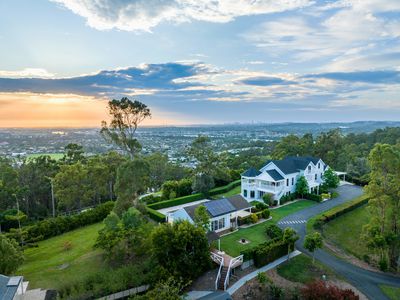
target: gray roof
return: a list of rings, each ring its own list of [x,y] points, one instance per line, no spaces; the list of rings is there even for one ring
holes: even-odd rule
[[[9,277],[2,275],[0,275],[0,299],[3,300],[12,300],[16,294],[17,292],[18,287],[23,277],[19,276],[13,277]]]
[[[271,160],[266,163],[267,164],[271,162],[273,162],[282,172],[286,174],[290,174],[295,173],[301,170],[305,170],[305,169],[311,161],[315,164],[321,159],[309,156],[288,156],[281,160]]]
[[[253,206],[247,202],[241,195],[235,195],[230,197],[217,200],[213,200],[206,202],[189,206],[184,207],[184,209],[188,214],[193,221],[195,214],[195,209],[200,206],[203,205],[206,207],[207,211],[211,217],[215,217],[227,214],[236,211],[250,208]]]
[[[266,171],[275,181],[284,180],[284,177],[282,176],[281,175],[279,172],[274,169],[275,170],[268,170]]]
[[[242,173],[241,175],[245,177],[255,177],[261,174],[262,173],[258,170],[254,168],[249,168],[249,169]]]
[[[235,207],[236,210],[240,210],[247,209],[252,207],[253,206],[239,194],[227,198],[231,204]]]

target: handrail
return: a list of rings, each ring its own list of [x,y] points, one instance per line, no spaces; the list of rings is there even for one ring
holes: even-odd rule
[[[215,253],[211,252],[211,257],[214,262],[220,262],[220,265],[217,277],[215,281],[215,290],[218,290],[218,282],[221,277],[222,268],[224,264],[224,260],[223,256],[221,256]]]
[[[243,263],[243,255],[241,255],[237,257],[232,259],[231,260],[229,264],[228,270],[225,278],[224,285],[224,290],[226,290],[226,289],[229,284],[229,279],[231,270],[236,263],[239,262]]]

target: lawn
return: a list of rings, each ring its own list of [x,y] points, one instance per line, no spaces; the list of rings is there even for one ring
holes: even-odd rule
[[[371,217],[366,204],[337,218],[327,223],[323,228],[323,236],[329,241],[355,256],[361,259],[370,252],[367,248],[365,242],[361,238],[362,229],[364,225],[368,223]]]
[[[381,290],[382,290],[387,297],[393,300],[396,300],[400,299],[400,288],[395,287],[386,285],[380,285]]]
[[[26,249],[24,253],[25,257],[25,262],[17,272],[25,277],[29,282],[29,288],[51,288],[56,289],[66,282],[80,280],[78,279],[107,267],[103,262],[100,250],[94,250],[93,246],[97,237],[97,233],[103,226],[101,222],[84,227],[38,243],[38,247]],[[71,250],[64,250],[64,243],[68,241],[72,244]]]
[[[275,209],[271,210],[272,220],[247,228],[241,229],[231,234],[225,236],[221,238],[221,249],[230,255],[235,257],[239,255],[241,251],[255,246],[267,240],[267,237],[265,233],[265,229],[269,224],[278,222],[282,218],[285,216],[310,206],[316,205],[316,202],[311,201],[307,200],[303,200]],[[238,242],[241,238],[245,238],[251,242],[247,244],[242,244]]]
[[[241,193],[241,187],[240,185],[227,192],[222,194],[219,194],[212,197],[215,199],[220,199],[220,198],[233,196]]]
[[[34,154],[28,154],[27,156],[28,160],[31,159],[37,158],[41,156],[49,156],[53,159],[55,160],[59,160],[63,158],[64,154],[62,153],[38,153]]]
[[[326,275],[328,280],[335,276],[332,270],[329,269],[318,262],[312,263],[312,258],[303,254],[301,254],[278,266],[277,273],[281,276],[290,281],[303,283],[304,284],[311,282],[316,279],[322,279],[322,275]]]

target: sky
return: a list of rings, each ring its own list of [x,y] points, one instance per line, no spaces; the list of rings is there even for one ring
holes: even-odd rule
[[[152,112],[152,118],[145,125],[172,125],[238,123],[315,122],[373,120],[400,120],[400,0],[349,0],[327,1],[300,0],[27,0],[0,0],[0,127],[97,127],[102,120],[107,120],[107,101],[124,97],[138,100],[148,105]]]

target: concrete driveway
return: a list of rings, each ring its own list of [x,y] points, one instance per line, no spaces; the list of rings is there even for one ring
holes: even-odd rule
[[[388,274],[374,272],[363,269],[343,260],[338,258],[319,248],[315,253],[315,258],[335,271],[363,293],[370,299],[377,300],[390,300],[381,290],[378,285],[383,284],[394,286],[400,288],[400,277],[396,277]],[[289,227],[296,229],[300,237],[296,244],[296,248],[302,252],[311,255],[308,251],[303,248],[304,237],[306,234],[306,221],[312,217],[336,206],[351,200],[363,194],[362,188],[354,185],[343,185],[337,188],[339,197],[289,215],[279,221],[278,225],[282,228]]]

